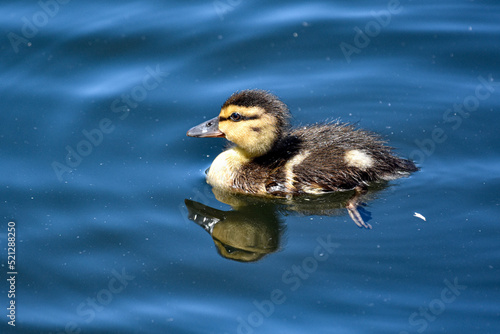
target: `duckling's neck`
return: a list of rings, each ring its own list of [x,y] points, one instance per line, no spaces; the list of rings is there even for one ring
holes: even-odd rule
[[[239,158],[243,161],[248,161],[254,159],[267,153],[271,150],[271,148],[266,146],[260,145],[261,146],[254,147],[250,149],[246,148],[243,148],[239,146],[236,146],[232,149],[241,157]]]
[[[242,157],[246,159],[253,159],[264,155],[271,151],[275,145],[277,140],[277,135],[271,132],[271,133],[263,135],[259,137],[254,136],[250,136],[243,138],[238,138],[238,141],[231,138],[227,138],[231,141],[237,145],[233,149]]]

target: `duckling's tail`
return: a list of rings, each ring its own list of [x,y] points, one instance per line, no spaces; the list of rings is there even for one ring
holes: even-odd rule
[[[391,167],[384,173],[383,172],[380,178],[387,181],[397,179],[401,177],[405,177],[410,175],[410,173],[418,171],[419,169],[414,163],[413,161],[396,157],[391,163]]]
[[[419,169],[415,164],[414,162],[408,159],[400,159],[400,172],[407,173],[415,172],[419,170]]]

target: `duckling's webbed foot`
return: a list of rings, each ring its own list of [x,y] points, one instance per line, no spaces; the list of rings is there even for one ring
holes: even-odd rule
[[[371,229],[373,227],[369,224],[364,222],[364,221],[358,210],[358,205],[360,205],[360,199],[363,194],[366,193],[366,189],[361,187],[356,187],[354,196],[347,202],[346,207],[351,218],[358,227],[363,228]]]

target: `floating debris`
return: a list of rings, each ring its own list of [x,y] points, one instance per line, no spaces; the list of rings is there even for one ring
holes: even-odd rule
[[[422,214],[415,212],[414,215],[414,217],[420,218],[421,219],[425,221],[426,221],[426,219]]]

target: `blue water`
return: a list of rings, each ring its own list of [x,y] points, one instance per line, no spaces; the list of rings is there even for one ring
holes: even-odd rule
[[[500,4],[496,1],[275,1],[180,1],[116,2],[45,0],[1,3],[0,84],[0,244],[2,252],[0,332],[5,333],[500,333],[500,238],[499,217],[500,115]],[[396,180],[367,195],[363,212],[373,229],[359,229],[344,210],[345,196],[303,200],[299,203],[250,203],[248,211],[231,209],[234,199],[218,200],[204,180],[204,171],[225,145],[224,139],[186,138],[188,128],[217,115],[221,105],[233,91],[250,88],[270,89],[289,105],[296,125],[336,118],[382,134],[400,155],[416,160],[421,170],[408,178]],[[15,222],[15,298],[9,298],[8,233],[9,222]],[[203,215],[218,214],[225,218],[213,228],[212,236],[197,224]],[[15,327],[8,324],[9,302],[15,301]],[[239,238],[260,240],[256,249],[248,249]]]

